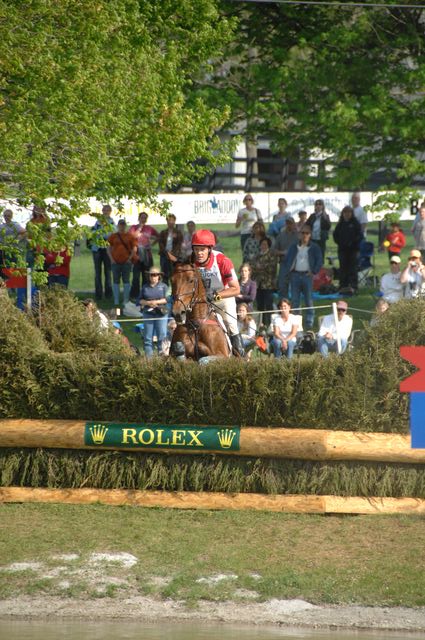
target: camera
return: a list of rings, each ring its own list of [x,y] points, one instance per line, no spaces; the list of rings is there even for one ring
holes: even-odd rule
[[[418,263],[414,261],[411,261],[410,264],[411,267],[415,267],[418,266]]]

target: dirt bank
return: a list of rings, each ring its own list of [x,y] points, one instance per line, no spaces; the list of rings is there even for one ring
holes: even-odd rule
[[[258,625],[275,624],[281,626],[301,626],[315,628],[326,628],[425,631],[425,607],[414,609],[398,607],[391,608],[352,606],[322,606],[314,605],[302,600],[271,600],[261,603],[256,602],[246,603],[199,601],[196,608],[188,608],[183,602],[136,596],[124,598],[107,598],[88,600],[50,596],[36,597],[21,596],[0,601],[0,619],[58,619],[62,618],[111,620],[124,618],[128,621],[134,620],[147,621],[167,621],[202,620],[206,622],[237,623]]]

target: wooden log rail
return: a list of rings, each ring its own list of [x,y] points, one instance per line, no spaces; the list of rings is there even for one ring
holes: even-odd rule
[[[101,504],[115,506],[132,506],[188,509],[225,510],[245,510],[268,511],[287,513],[326,514],[394,514],[425,515],[425,499],[407,498],[375,497],[371,498],[307,495],[271,495],[240,493],[235,494],[199,492],[171,492],[112,489],[114,490],[84,488],[76,489],[57,489],[10,487],[0,488],[0,503],[51,503],[74,504]]]
[[[240,428],[240,450],[221,450],[219,454],[258,457],[297,459],[319,461],[346,460],[404,463],[420,464],[425,463],[425,449],[411,449],[409,435],[363,432],[354,432],[327,430],[249,427]],[[191,449],[185,450],[173,448],[145,448],[105,447],[101,445],[85,445],[84,438],[85,422],[68,420],[14,420],[2,419],[0,423],[0,447],[55,448],[94,450],[124,450],[133,452],[156,452],[180,454],[187,453],[193,454],[218,453],[204,448],[197,450]]]

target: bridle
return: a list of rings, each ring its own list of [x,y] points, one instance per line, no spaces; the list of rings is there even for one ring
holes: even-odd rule
[[[195,274],[194,283],[192,289],[193,290],[181,292],[179,294],[173,295],[173,302],[179,302],[183,305],[185,313],[192,311],[193,307],[196,304],[207,302],[198,298],[199,286],[199,281],[200,277],[198,274],[196,277],[196,268],[189,265],[187,266],[190,267],[181,271],[191,271]],[[189,303],[186,305],[182,298],[184,296],[188,296],[189,294],[191,297]]]

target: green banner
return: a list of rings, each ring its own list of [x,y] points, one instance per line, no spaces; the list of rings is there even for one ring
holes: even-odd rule
[[[137,424],[98,422],[87,422],[85,426],[84,439],[84,444],[88,446],[95,446],[112,448],[159,449],[193,450],[234,451],[240,451],[240,428],[235,426],[207,426],[177,425],[167,426],[159,424]]]

